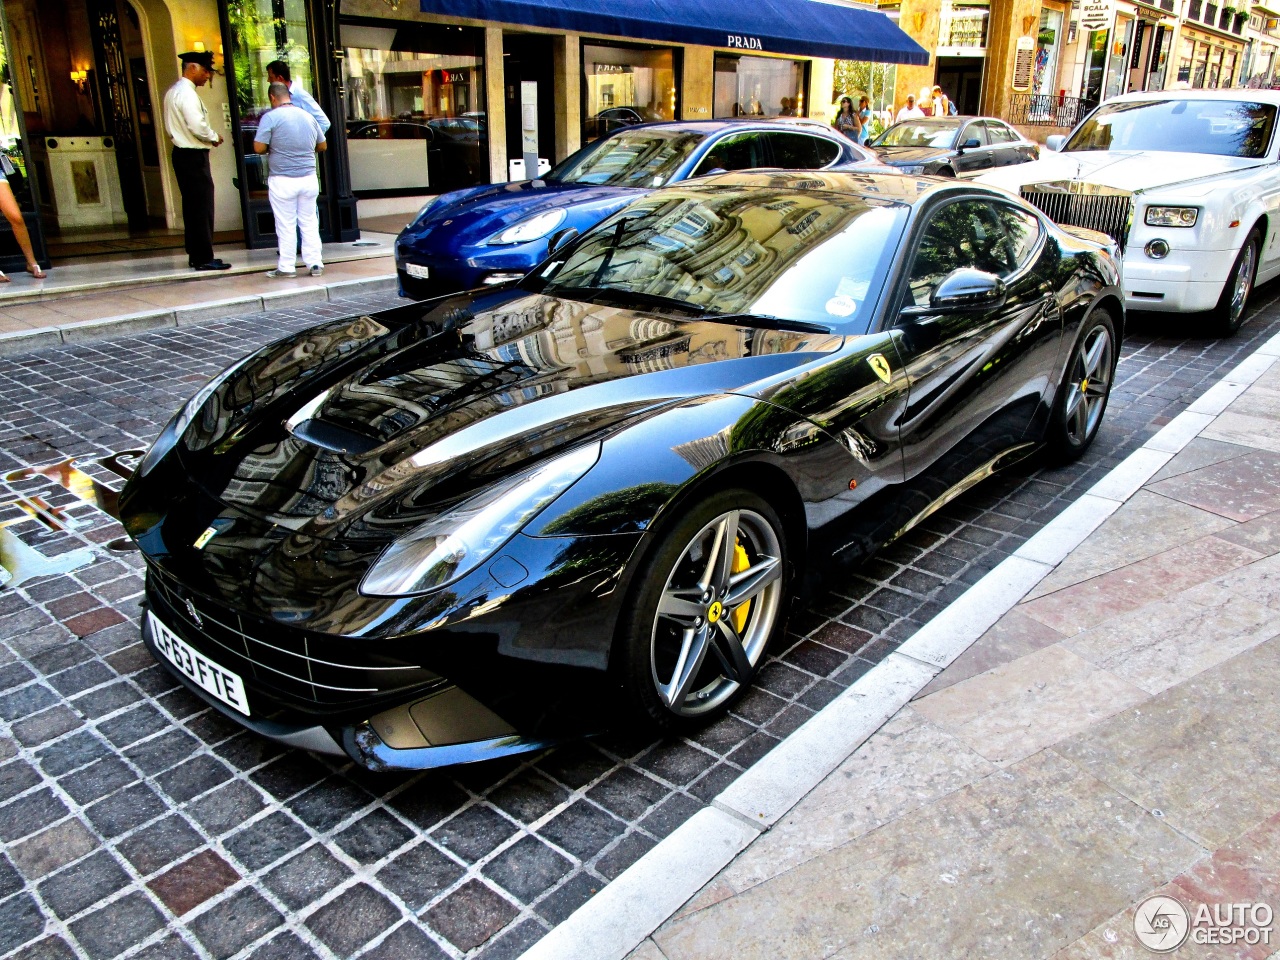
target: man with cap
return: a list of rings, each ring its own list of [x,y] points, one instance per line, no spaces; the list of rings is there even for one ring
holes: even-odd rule
[[[210,169],[209,151],[224,141],[210,126],[207,111],[196,89],[210,81],[213,73],[213,53],[192,51],[180,54],[183,74],[167,92],[164,101],[164,119],[166,130],[173,143],[172,162],[182,200],[186,250],[190,266],[197,270],[227,270],[231,265],[213,256],[214,185]]]

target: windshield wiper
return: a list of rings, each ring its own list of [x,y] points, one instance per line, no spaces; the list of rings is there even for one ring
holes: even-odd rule
[[[698,315],[703,308],[698,305],[676,298],[627,289],[593,286],[578,287],[550,284],[543,291],[554,296],[561,296],[586,302],[605,300],[620,304],[625,307],[639,306],[658,307],[680,311],[687,314]]]
[[[830,327],[809,322],[758,314],[741,313],[739,314],[707,314],[697,317],[698,320],[741,325],[774,330],[829,334],[833,332]]]

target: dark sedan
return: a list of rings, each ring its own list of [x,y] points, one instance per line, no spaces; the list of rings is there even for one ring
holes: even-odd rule
[[[1039,156],[1039,145],[1025,138],[1003,121],[987,117],[952,116],[906,120],[896,123],[869,144],[883,162],[906,173],[966,178],[977,176],[997,168],[1036,160]]]
[[[162,432],[121,495],[121,518],[146,560],[145,643],[195,693],[232,720],[288,744],[348,757],[371,769],[430,767],[531,750],[623,715],[668,732],[683,732],[724,713],[752,682],[772,641],[783,636],[789,600],[800,586],[840,562],[859,562],[980,479],[1046,445],[1056,458],[1080,457],[1100,430],[1124,328],[1116,262],[1101,235],[1063,231],[1021,200],[989,188],[910,176],[775,172],[725,175],[654,191],[562,248],[538,273],[511,284],[325,323],[259,350],[204,387]]]
[[[427,204],[396,240],[395,255],[401,295],[417,299],[517,279],[545,259],[551,239],[567,231],[582,232],[653,188],[712,173],[766,167],[789,169],[849,169],[880,166],[872,153],[825,127],[774,121],[727,120],[644,124],[627,127],[584,147],[539,179],[477,187],[444,194]]]

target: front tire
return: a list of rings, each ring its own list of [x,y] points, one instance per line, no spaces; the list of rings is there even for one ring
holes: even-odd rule
[[[666,733],[681,733],[724,714],[746,689],[758,672],[772,638],[783,629],[790,580],[785,527],[774,509],[754,492],[731,488],[704,498],[663,530],[638,571],[636,585],[623,611],[615,654],[620,677],[632,715]]]
[[[1211,314],[1211,322],[1214,333],[1221,337],[1232,337],[1243,324],[1245,309],[1256,275],[1261,245],[1261,234],[1256,226],[1248,236],[1239,253],[1217,304]]]
[[[1051,458],[1063,463],[1079,459],[1092,444],[1099,430],[1107,404],[1118,358],[1118,344],[1115,321],[1105,308],[1093,311],[1086,319],[1072,352],[1055,400],[1046,439]]]

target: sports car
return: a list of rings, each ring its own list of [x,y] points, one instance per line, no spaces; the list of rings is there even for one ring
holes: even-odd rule
[[[395,256],[400,294],[417,299],[519,279],[545,257],[552,241],[571,232],[579,234],[653,188],[712,173],[763,167],[790,169],[854,169],[880,166],[873,154],[821,124],[761,119],[651,123],[629,126],[584,147],[538,179],[468,188],[443,194],[427,203],[396,239]]]
[[[1219,336],[1232,336],[1243,323],[1246,303],[1254,285],[1280,275],[1280,244],[1275,243],[1280,216],[1280,140],[1276,135],[1280,92],[1269,90],[1197,90],[1138,92],[1110,99],[1090,113],[1068,137],[1052,136],[1039,161],[994,171],[978,179],[1016,191],[1060,223],[1075,224],[1106,232],[1116,241],[1123,258],[1123,289],[1127,309],[1169,313],[1207,313],[1207,327]]]
[[[1042,447],[1065,459],[1083,454],[1100,429],[1124,327],[1117,266],[1102,235],[1059,229],[1022,200],[959,181],[888,175],[777,172],[723,175],[653,191],[554,251],[542,266],[517,282],[321,324],[254,352],[203,387],[166,426],[122,492],[119,513],[146,560],[145,644],[188,688],[227,717],[291,745],[348,757],[371,769],[430,767],[526,751],[627,718],[673,733],[721,716],[749,686],[785,623],[790,599],[835,565],[857,563],[980,479]]]

